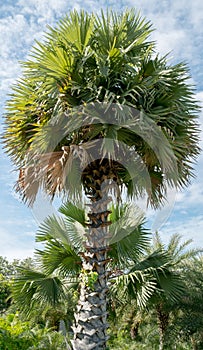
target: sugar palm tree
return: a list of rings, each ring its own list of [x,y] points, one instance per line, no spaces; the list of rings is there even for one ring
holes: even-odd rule
[[[182,187],[187,184],[192,174],[192,160],[198,155],[198,126],[196,122],[198,107],[194,99],[193,89],[187,82],[189,75],[185,64],[168,65],[167,58],[156,55],[154,42],[147,41],[151,31],[151,24],[131,10],[121,14],[109,12],[97,15],[74,11],[60,21],[56,28],[50,28],[43,43],[37,43],[32,51],[30,59],[23,63],[23,76],[13,88],[13,92],[7,105],[7,113],[5,117],[6,129],[4,134],[5,148],[17,167],[20,174],[16,189],[30,206],[34,201],[38,190],[41,186],[53,199],[56,194],[74,195],[77,199],[82,197],[80,190],[91,200],[88,221],[89,232],[86,238],[83,256],[83,269],[98,276],[93,291],[82,289],[75,329],[74,349],[104,349],[106,345],[106,297],[107,285],[106,266],[108,262],[107,255],[109,243],[108,228],[111,223],[108,217],[110,213],[108,205],[111,200],[109,193],[115,188],[115,198],[120,198],[120,191],[126,189],[126,195],[138,197],[145,193],[148,197],[148,202],[155,207],[162,204],[168,186]]]

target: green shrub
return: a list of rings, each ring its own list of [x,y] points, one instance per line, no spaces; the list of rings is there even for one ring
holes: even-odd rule
[[[64,336],[61,334],[45,327],[41,328],[37,326],[33,328],[31,327],[29,322],[23,322],[18,318],[18,314],[11,314],[0,318],[0,350],[67,350],[67,343]]]
[[[3,350],[27,350],[32,344],[32,340],[29,339],[29,337],[23,335],[27,330],[29,330],[29,324],[26,322],[22,322],[18,319],[18,315],[10,314],[5,317],[0,318],[0,349]]]

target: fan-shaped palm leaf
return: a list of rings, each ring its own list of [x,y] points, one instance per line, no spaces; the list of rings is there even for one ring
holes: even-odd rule
[[[170,300],[176,301],[183,295],[184,289],[184,285],[182,277],[174,270],[170,255],[163,251],[157,251],[150,255],[145,257],[137,263],[131,262],[132,266],[131,269],[123,273],[120,272],[120,276],[114,276],[110,290],[114,298],[116,298],[122,302],[127,302],[131,299],[137,301],[137,306],[142,308],[146,307],[147,303],[157,299],[161,295]]]
[[[25,311],[23,312],[28,313],[39,304],[41,308],[46,303],[50,305],[55,306],[62,301],[65,297],[65,290],[62,281],[58,277],[54,276],[47,276],[46,274],[31,270],[27,270],[19,268],[19,274],[14,283],[12,287],[12,293],[14,298],[18,304]]]

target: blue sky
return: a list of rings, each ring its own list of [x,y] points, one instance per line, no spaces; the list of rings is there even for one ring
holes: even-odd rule
[[[74,8],[78,9],[82,8],[89,11],[97,11],[101,8],[109,7],[118,10],[134,7],[141,11],[141,14],[151,20],[155,29],[151,38],[157,42],[157,49],[162,55],[171,52],[171,63],[186,61],[190,68],[192,77],[190,81],[196,85],[198,99],[203,105],[203,4],[202,0],[179,0],[175,1],[163,0],[141,0],[115,1],[75,0]],[[19,60],[25,60],[35,39],[40,40],[47,25],[52,25],[73,7],[68,0],[4,0],[0,6],[0,116],[0,133],[2,129],[2,115],[10,84],[14,82],[20,74]],[[39,200],[33,212],[19,201],[13,190],[13,186],[17,176],[6,155],[0,150],[0,254],[10,259],[27,257],[32,255],[35,244],[35,234],[39,220],[47,213],[56,209],[51,207],[43,199]],[[170,208],[166,209],[168,220],[162,220],[164,211],[158,216],[153,211],[148,211],[149,225],[160,229],[163,239],[167,241],[170,235],[174,233],[182,234],[184,239],[192,238],[195,246],[203,247],[203,154],[201,154],[195,167],[196,177],[188,188],[181,192],[176,194],[176,203],[173,202],[174,194],[169,201]],[[203,131],[203,113],[200,113],[200,123]],[[163,226],[159,227],[161,221],[164,221]]]

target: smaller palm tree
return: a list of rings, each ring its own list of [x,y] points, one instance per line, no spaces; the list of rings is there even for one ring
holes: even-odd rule
[[[163,349],[165,345],[165,335],[170,324],[170,320],[173,311],[177,310],[177,303],[181,302],[184,297],[187,288],[185,282],[187,278],[187,266],[190,261],[202,251],[200,249],[192,248],[189,249],[188,247],[192,242],[192,238],[182,242],[182,236],[179,234],[173,234],[170,239],[167,245],[163,243],[163,242],[158,232],[156,232],[153,237],[153,241],[152,245],[148,251],[149,253],[155,249],[160,249],[167,252],[171,257],[172,262],[173,260],[173,273],[177,276],[181,276],[183,284],[184,280],[184,287],[181,292],[178,298],[172,298],[161,290],[152,297],[151,302],[152,309],[155,308],[159,327],[159,350]],[[170,290],[171,284],[170,279],[165,280],[165,290],[167,290],[167,284]]]
[[[203,294],[203,260],[202,249],[198,256],[195,256],[190,259],[186,260],[185,265],[183,269],[185,277],[185,286],[186,284],[185,292],[182,298],[177,303],[175,306],[178,311],[175,321],[176,321],[172,330],[176,336],[177,333],[182,341],[187,341],[191,348],[199,350],[203,348]]]

